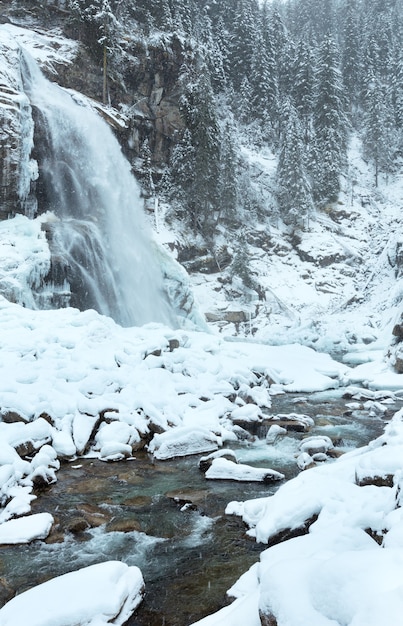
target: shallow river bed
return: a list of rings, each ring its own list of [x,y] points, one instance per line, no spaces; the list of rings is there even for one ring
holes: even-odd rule
[[[228,481],[207,481],[198,468],[198,456],[168,461],[155,462],[146,452],[139,452],[135,459],[118,463],[103,463],[94,459],[82,459],[62,466],[58,474],[58,481],[43,493],[33,504],[33,512],[48,511],[54,515],[57,529],[48,543],[35,542],[27,546],[3,547],[0,551],[0,576],[12,593],[18,593],[49,578],[101,561],[116,559],[141,567],[146,585],[146,595],[143,603],[127,624],[131,626],[186,626],[227,604],[226,591],[259,557],[260,551],[266,547],[246,538],[244,525],[238,518],[226,516],[224,512],[227,502],[271,495],[282,484],[239,483]],[[308,434],[327,434],[342,452],[364,444],[381,433],[385,422],[401,405],[392,404],[386,415],[370,415],[368,410],[354,410],[352,414],[340,391],[313,394],[304,398],[293,395],[274,396],[272,413],[302,413],[315,419],[315,425]],[[292,432],[271,445],[260,439],[230,447],[235,451],[240,462],[282,471],[288,480],[298,472],[296,461],[299,442],[305,434]]]

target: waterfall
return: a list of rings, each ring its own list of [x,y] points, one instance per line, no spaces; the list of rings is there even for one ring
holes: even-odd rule
[[[132,175],[130,166],[110,128],[88,104],[84,104],[58,85],[47,80],[31,57],[24,52],[22,66],[24,89],[31,103],[36,129],[33,157],[38,161],[39,175],[36,192],[39,210],[43,212],[48,211],[56,216],[45,226],[52,255],[53,278],[66,294],[72,293],[68,303],[81,309],[94,308],[125,326],[156,322],[175,324],[175,316],[169,304],[164,290],[162,270],[157,258],[156,246],[146,223],[138,186]],[[49,300],[48,304],[56,306],[61,302]]]

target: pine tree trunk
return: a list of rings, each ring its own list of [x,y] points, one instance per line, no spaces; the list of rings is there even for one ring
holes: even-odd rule
[[[106,104],[107,88],[107,51],[106,46],[104,46],[103,53],[103,103]]]

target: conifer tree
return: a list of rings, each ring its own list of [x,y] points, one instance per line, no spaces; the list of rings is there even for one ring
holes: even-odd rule
[[[305,163],[305,151],[300,121],[293,105],[288,100],[284,106],[285,111],[280,144],[280,151],[277,169],[277,197],[281,216],[285,223],[298,227],[307,223],[313,211],[313,205],[310,186]]]
[[[194,150],[193,163],[193,170],[190,180],[190,187],[192,191],[187,203],[192,226],[196,230],[208,231],[213,221],[213,213],[217,208],[219,169],[219,131],[216,105],[207,69],[201,62],[197,72],[185,71],[182,76],[182,80],[184,87],[184,95],[181,102],[181,109],[191,140],[191,144]]]
[[[108,69],[109,58],[118,44],[119,33],[121,26],[114,14],[110,0],[70,0],[70,7],[74,16],[81,23],[83,30],[83,35],[86,42],[91,50],[101,52],[103,81],[102,88],[102,100],[106,104],[108,95],[107,91]]]
[[[312,154],[314,166],[313,173],[313,190],[314,198],[319,201],[333,201],[337,198],[340,188],[340,177],[345,167],[346,157],[348,124],[345,112],[345,103],[338,51],[333,39],[329,36],[325,38],[319,50],[316,80],[316,92],[313,123],[315,134],[312,149]]]
[[[250,105],[253,115],[261,120],[269,118],[275,120],[278,113],[278,88],[273,56],[270,59],[270,53],[267,49],[265,40],[262,34],[259,34],[256,43],[254,54],[252,58],[252,63],[250,81]]]
[[[194,187],[195,149],[192,143],[191,133],[189,129],[185,129],[180,138],[175,142],[172,152],[169,165],[170,172],[168,177],[166,177],[165,185],[169,199],[174,208],[177,217],[187,221],[191,221],[190,217],[191,205],[194,198]]]
[[[361,76],[362,72],[361,61],[361,42],[359,6],[357,0],[349,0],[346,7],[346,12],[343,27],[342,73],[343,75],[343,81],[346,91],[349,95],[350,105],[350,111],[353,115],[353,108],[356,109],[359,99]]]
[[[218,198],[220,217],[233,226],[237,223],[237,215],[239,207],[239,175],[238,158],[239,148],[237,148],[235,121],[229,111],[225,118],[221,134],[220,149],[220,164],[219,177]]]
[[[392,108],[388,96],[387,89],[382,87],[379,78],[374,77],[370,83],[366,97],[366,105],[365,124],[363,138],[364,154],[374,165],[375,186],[378,186],[380,170],[386,173],[391,171],[394,155],[394,150],[396,146],[392,122]]]
[[[297,49],[296,56],[292,73],[292,83],[290,91],[293,98],[294,105],[300,119],[305,143],[308,144],[310,140],[312,132],[312,121],[314,97],[315,79],[314,56],[310,46],[304,41],[300,41]]]
[[[230,57],[230,69],[232,82],[236,90],[239,89],[244,78],[250,77],[256,37],[256,31],[257,27],[255,22],[250,0],[238,0],[236,7],[237,7],[231,32],[229,49]]]

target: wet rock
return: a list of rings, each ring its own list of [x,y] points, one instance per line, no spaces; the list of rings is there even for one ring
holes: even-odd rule
[[[122,505],[123,506],[128,506],[137,507],[139,508],[151,505],[153,499],[149,496],[138,495],[140,496],[136,496],[123,500]]]
[[[47,412],[43,412],[37,417],[40,418],[41,418],[46,421],[49,425],[53,426],[55,425],[55,421]]]
[[[330,458],[336,459],[343,455],[344,453],[343,451],[335,448],[332,449],[327,452],[329,453],[327,453]]]
[[[95,505],[93,505],[86,503],[77,506],[77,510],[79,514],[83,517],[91,528],[98,527],[110,521],[112,517],[112,513]]]
[[[314,460],[308,453],[304,452],[302,452],[297,458],[297,465],[301,471],[305,470],[315,466]]]
[[[316,463],[326,462],[328,459],[328,457],[326,453],[320,452],[318,453],[314,453],[312,456],[313,461]]]
[[[111,441],[103,446],[100,451],[100,460],[110,462],[120,461],[130,457],[132,453],[132,449],[131,445],[118,442]]]
[[[78,516],[71,519],[70,519],[66,526],[66,531],[75,534],[81,533],[89,528],[89,525],[87,521],[84,517],[78,517]]]
[[[329,437],[323,435],[314,436],[303,439],[299,445],[300,450],[308,454],[313,457],[316,454],[322,453],[326,454],[333,446],[333,443]]]
[[[36,449],[33,441],[29,440],[21,443],[16,446],[15,449],[18,454],[21,458],[29,457],[33,455],[35,453]]]
[[[363,486],[372,485],[378,487],[393,487],[394,481],[394,474],[372,475],[367,476],[361,475],[356,474],[356,479],[355,481],[358,486]]]
[[[166,428],[152,418],[149,418],[148,425],[148,427],[151,433],[156,434],[161,434],[165,432]]]
[[[268,612],[263,612],[259,609],[259,616],[261,624],[261,626],[278,626],[278,624],[277,620],[273,614],[267,611]]]
[[[75,415],[73,422],[73,441],[76,446],[78,455],[81,455],[88,451],[92,443],[101,422],[101,419],[98,413],[92,415],[89,413],[79,413]]]
[[[132,532],[134,531],[141,532],[142,530],[141,524],[134,518],[113,518],[106,526],[106,532]]]
[[[28,420],[21,415],[15,411],[11,410],[3,410],[1,411],[0,412],[0,421],[7,423],[16,423],[21,422],[26,423]]]
[[[400,324],[397,324],[393,327],[392,334],[397,340],[399,342],[403,340],[403,324],[399,323]]]
[[[168,343],[170,353],[176,349],[179,348],[180,345],[179,340],[175,339],[170,339]]]
[[[289,432],[307,433],[314,424],[314,420],[310,417],[303,414],[290,413],[288,414],[277,414],[264,419],[256,426],[256,433],[252,433],[261,438],[265,438],[271,426],[275,425],[284,429]]]
[[[394,401],[396,400],[396,396],[392,391],[388,390],[372,390],[364,388],[349,386],[346,390],[343,395],[343,399],[362,401],[372,400],[373,401],[380,401],[385,400]]]
[[[10,586],[7,581],[4,577],[0,577],[0,606],[2,606],[11,599],[14,595],[14,591]]]
[[[52,529],[51,533],[49,535],[44,541],[46,544],[50,545],[58,543],[63,543],[65,540],[65,533],[59,528],[55,530]]]
[[[153,454],[156,459],[162,460],[215,451],[219,448],[217,436],[209,430],[202,428],[178,427],[164,433],[155,435],[149,445],[149,451]]]
[[[206,498],[209,493],[207,490],[192,490],[192,488],[187,489],[180,489],[168,492],[164,495],[172,500],[180,507],[190,508],[194,510],[200,509],[203,504],[205,504]]]

